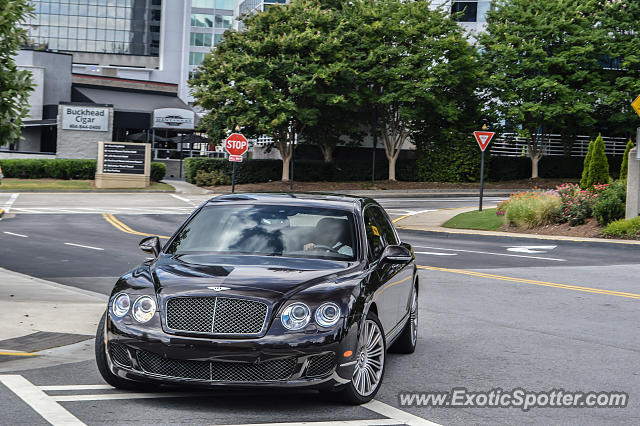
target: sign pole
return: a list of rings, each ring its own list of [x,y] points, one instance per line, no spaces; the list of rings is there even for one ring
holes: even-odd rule
[[[485,159],[485,151],[489,144],[495,133],[486,131],[487,129],[485,124],[482,131],[478,131],[474,132],[474,136],[478,144],[481,151],[480,189],[479,198],[479,212],[482,212],[483,206],[484,179]]]
[[[234,160],[232,167],[232,193],[236,192],[235,191],[236,170],[236,163]]]
[[[482,212],[483,204],[484,179],[485,156],[485,150],[481,151],[481,167],[480,186],[479,207],[479,212]]]

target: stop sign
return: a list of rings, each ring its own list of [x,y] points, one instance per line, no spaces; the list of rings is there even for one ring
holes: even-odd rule
[[[242,156],[247,151],[248,147],[248,142],[246,138],[242,134],[238,133],[233,133],[226,139],[225,144],[225,148],[227,152],[231,155],[236,156]]]

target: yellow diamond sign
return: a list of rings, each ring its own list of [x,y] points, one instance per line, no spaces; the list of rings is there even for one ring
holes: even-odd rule
[[[631,105],[633,108],[638,114],[640,117],[640,96],[638,96],[631,104]]]

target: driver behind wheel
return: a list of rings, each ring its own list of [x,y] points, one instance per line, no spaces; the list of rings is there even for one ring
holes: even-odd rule
[[[304,251],[317,250],[324,250],[349,256],[353,255],[352,241],[350,236],[348,222],[343,219],[325,217],[318,221],[315,228],[314,237],[315,241],[304,245]]]

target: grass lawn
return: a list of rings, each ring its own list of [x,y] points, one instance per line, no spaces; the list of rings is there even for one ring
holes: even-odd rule
[[[503,224],[502,218],[496,215],[496,208],[486,209],[481,212],[473,211],[459,214],[446,222],[443,226],[447,228],[483,230],[490,230],[488,231],[498,230]]]
[[[22,179],[6,178],[1,181],[0,187],[0,191],[78,191],[84,191],[88,190],[101,191],[93,186],[93,180],[69,180],[47,179]],[[162,190],[171,191],[175,190],[172,186],[164,183],[153,182],[148,188],[140,189],[126,189],[132,191]]]

